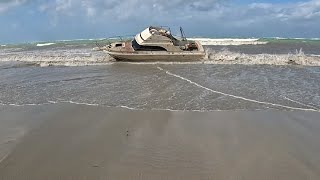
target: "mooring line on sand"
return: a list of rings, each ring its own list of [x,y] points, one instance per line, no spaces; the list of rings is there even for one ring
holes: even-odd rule
[[[171,76],[173,76],[180,79],[185,81],[196,86],[211,92],[234,98],[244,100],[250,102],[261,104],[274,106],[276,107],[280,107],[293,110],[311,111],[320,112],[320,110],[316,108],[314,108],[310,109],[293,107],[284,105],[267,102],[261,101],[256,100],[230,94],[214,90],[207,87],[201,85],[177,74],[172,73],[169,71],[165,70],[162,68],[158,66],[157,69],[159,69],[161,71],[165,71],[165,73]]]

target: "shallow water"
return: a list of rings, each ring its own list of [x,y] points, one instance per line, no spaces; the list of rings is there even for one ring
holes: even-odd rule
[[[42,104],[60,102],[74,102],[117,107],[125,106],[134,109],[161,109],[202,111],[225,110],[253,110],[270,109],[293,110],[303,109],[320,110],[320,67],[273,66],[257,65],[252,66],[234,65],[215,65],[193,64],[170,65],[117,63],[104,66],[80,67],[48,67],[42,68],[19,63],[15,64],[5,63],[0,68],[0,79],[1,85],[0,103],[5,104],[14,104],[18,105],[29,104]]]
[[[249,180],[262,179],[296,180],[305,179],[316,180],[320,178],[320,145],[318,140],[320,136],[320,67],[252,65],[167,64],[146,64],[116,63],[100,66],[60,67],[40,67],[21,62],[1,62],[0,67],[0,179],[144,179],[245,179]]]

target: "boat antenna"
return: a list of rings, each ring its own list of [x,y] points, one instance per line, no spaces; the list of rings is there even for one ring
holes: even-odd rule
[[[184,28],[180,27],[180,31],[181,35],[183,41],[186,41],[187,40],[183,29]]]

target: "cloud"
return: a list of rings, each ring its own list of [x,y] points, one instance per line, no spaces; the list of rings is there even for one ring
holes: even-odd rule
[[[56,0],[55,10],[58,12],[62,12],[71,8],[72,6],[72,2],[74,1],[70,0]]]
[[[94,26],[97,28],[108,28],[111,24],[115,30],[124,30],[131,31],[127,28],[141,28],[148,25],[154,25],[183,26],[189,29],[205,34],[228,34],[245,35],[262,36],[270,34],[297,34],[296,31],[306,32],[306,28],[313,29],[313,34],[316,34],[317,28],[320,28],[320,0],[312,0],[305,2],[252,3],[246,4],[241,4],[228,0],[195,0],[191,1],[181,0],[121,0],[45,0],[43,1],[37,0],[40,11],[47,14],[51,19],[52,25],[57,26],[70,22],[70,26],[81,26],[75,24],[81,24],[82,28]]]
[[[0,13],[3,13],[7,11],[12,8],[19,6],[27,2],[27,0],[3,0],[1,1],[0,2]]]
[[[303,2],[294,2],[286,1],[282,2],[270,3],[271,0],[259,1],[259,3],[239,3],[239,1],[225,0],[134,0],[4,0],[0,1],[0,12],[5,12],[12,11],[23,5],[28,5],[28,8],[36,12],[34,16],[23,16],[25,21],[33,22],[33,28],[42,33],[44,37],[48,36],[58,38],[80,38],[93,35],[99,37],[135,33],[149,25],[167,25],[173,27],[184,26],[188,35],[217,36],[255,36],[259,37],[264,36],[320,36],[320,0],[306,0]],[[34,33],[35,38],[39,35],[27,24],[23,29],[26,34],[30,27],[30,34]],[[25,14],[25,12],[20,12],[15,16],[11,14],[11,18],[19,20],[21,15]],[[8,14],[7,22],[12,22]],[[188,34],[188,32],[194,32],[194,34]]]
[[[33,3],[37,5],[39,11],[45,13],[49,14],[56,19],[64,19],[66,16],[88,18],[89,21],[94,20],[96,21],[110,19],[120,21],[127,21],[134,20],[164,22],[170,19],[174,19],[181,20],[185,19],[190,20],[207,19],[213,21],[222,21],[227,20],[240,21],[244,21],[252,23],[266,20],[283,21],[313,20],[320,17],[320,0],[313,0],[305,2],[285,3],[265,3],[237,4],[229,0],[195,0],[191,1],[179,0],[121,0],[123,1],[115,0],[34,0]],[[11,8],[19,6],[31,0],[2,0],[0,3],[0,12],[4,12]]]
[[[138,17],[147,17],[144,15],[148,14],[151,18],[154,16],[166,15],[170,14],[173,15],[193,13],[197,11],[207,11],[213,8],[221,0],[196,0],[192,1],[178,0],[164,0],[160,1],[156,0],[121,0],[123,1],[115,0],[56,0],[52,3],[51,1],[43,3],[38,7],[42,11],[50,11],[51,13],[75,15],[73,14],[84,14],[90,17],[98,16],[103,17],[108,16],[123,20]]]
[[[262,24],[268,22],[277,22],[281,23],[285,22],[291,24],[296,24],[300,23],[305,24],[309,21],[316,22],[320,22],[320,0],[313,0],[308,2],[288,3],[277,3],[273,4],[269,3],[253,3],[246,6],[240,7],[234,4],[226,8],[221,14],[223,18],[228,20],[233,23],[234,22],[244,22],[245,25],[254,24]]]
[[[298,3],[297,5],[287,9],[285,17],[290,20],[308,20],[320,17],[320,0],[315,0],[311,1],[302,3]]]
[[[96,20],[109,18],[108,19],[123,21],[134,20],[163,22],[169,19],[180,19],[196,20],[202,18],[209,19],[213,21],[229,20],[250,22],[252,23],[265,20],[284,21],[301,20],[314,19],[320,17],[320,0],[312,0],[307,2],[289,3],[278,3],[274,4],[270,3],[254,3],[246,5],[242,5],[236,4],[231,1],[213,0],[195,0],[191,1],[179,0],[164,0],[160,1],[156,0],[121,0],[123,1],[115,0],[56,0],[54,1],[48,1],[40,5],[39,9],[48,13],[63,17],[66,15],[71,16],[82,16]],[[13,2],[22,2],[22,0]]]

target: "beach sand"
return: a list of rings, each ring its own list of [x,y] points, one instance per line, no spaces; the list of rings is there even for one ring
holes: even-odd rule
[[[264,179],[299,180],[304,179],[315,180],[320,179],[320,129],[319,112],[294,111],[296,112],[271,110],[257,111],[224,111],[202,112],[140,111],[121,108],[110,108],[102,106],[92,106],[63,103],[48,105],[15,107],[5,106],[0,106],[1,139],[4,134],[15,137],[14,145],[6,144],[0,144],[0,159],[7,154],[0,164],[0,179],[31,179],[35,180],[52,179],[184,179],[244,179],[249,180]],[[15,128],[19,125],[22,132],[18,131],[3,133],[3,127]]]

